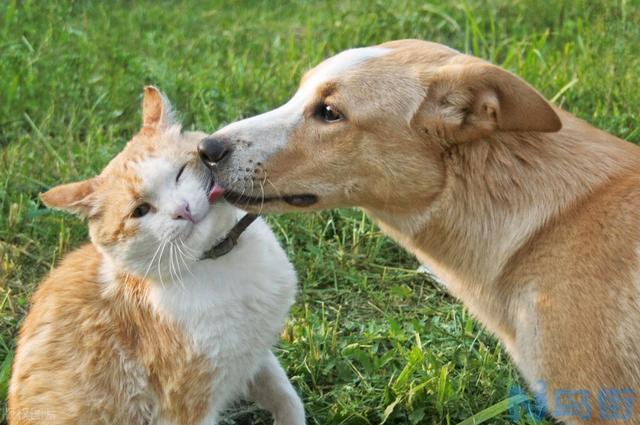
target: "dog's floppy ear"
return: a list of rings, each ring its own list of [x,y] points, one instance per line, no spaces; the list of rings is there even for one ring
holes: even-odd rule
[[[95,190],[97,186],[97,177],[78,182],[56,186],[44,193],[40,194],[40,198],[48,207],[65,211],[77,214],[83,217],[89,217],[93,215],[97,207],[97,200],[95,194]]]
[[[151,129],[155,131],[161,131],[168,128],[176,123],[172,106],[167,98],[160,90],[153,86],[146,86],[144,90],[143,105],[143,127]]]
[[[430,119],[441,121],[447,128],[447,134],[458,141],[464,141],[484,136],[495,131],[514,131],[555,132],[561,129],[562,123],[552,106],[534,89],[524,81],[511,73],[497,66],[486,63],[469,63],[444,66],[431,82],[428,89],[422,112]]]

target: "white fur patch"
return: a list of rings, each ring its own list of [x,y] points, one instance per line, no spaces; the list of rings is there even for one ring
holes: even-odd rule
[[[189,265],[189,269],[182,271],[179,282],[156,283],[151,286],[150,303],[157,312],[172,321],[180,323],[198,349],[209,356],[217,371],[212,390],[214,397],[209,411],[212,418],[230,402],[245,393],[249,383],[263,363],[271,348],[277,341],[289,309],[293,303],[296,291],[296,279],[295,272],[285,253],[264,221],[259,219],[242,234],[236,247],[228,254],[215,260],[203,260]]]
[[[324,61],[315,68],[311,77],[307,79],[291,99],[285,104],[274,110],[243,120],[231,124],[218,131],[216,135],[223,136],[231,134],[239,139],[254,140],[259,140],[266,151],[272,151],[285,144],[289,133],[303,117],[304,110],[315,94],[319,86],[339,76],[349,70],[371,59],[382,56],[389,52],[389,49],[378,47],[369,47],[346,50]]]

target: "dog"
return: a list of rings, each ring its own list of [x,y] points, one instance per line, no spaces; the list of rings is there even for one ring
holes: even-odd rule
[[[640,254],[640,148],[600,130],[550,104],[531,86],[505,69],[436,43],[414,40],[398,40],[371,47],[348,50],[326,60],[305,74],[297,92],[287,103],[275,110],[230,124],[200,142],[200,158],[212,168],[214,180],[229,201],[251,212],[311,211],[339,207],[362,207],[384,232],[428,266],[483,325],[498,337],[528,383],[551,414],[568,424],[607,423],[640,424]]]

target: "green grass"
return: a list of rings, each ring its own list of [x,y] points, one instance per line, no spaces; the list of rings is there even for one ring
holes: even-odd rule
[[[0,360],[0,397],[6,390],[7,365],[14,348],[17,327],[27,311],[29,297],[40,279],[61,256],[86,239],[85,225],[74,218],[45,210],[36,195],[52,185],[94,175],[116,153],[139,127],[142,85],[152,83],[164,89],[181,112],[186,127],[212,131],[224,123],[274,107],[290,97],[302,73],[320,60],[345,48],[410,37],[439,41],[496,62],[519,74],[564,108],[606,130],[635,143],[640,141],[637,123],[640,106],[640,4],[632,0],[601,1],[471,0],[462,2],[389,0],[374,2],[238,2],[228,6],[218,2],[62,2],[4,1],[0,6]],[[287,336],[277,351],[305,402],[311,424],[457,424],[475,414],[493,424],[510,423],[503,410],[511,385],[523,385],[502,348],[440,286],[414,271],[418,263],[381,234],[359,211],[347,210],[311,215],[285,215],[270,219],[298,269],[302,290],[287,327]],[[246,404],[233,416],[237,423],[267,423],[265,415]]]

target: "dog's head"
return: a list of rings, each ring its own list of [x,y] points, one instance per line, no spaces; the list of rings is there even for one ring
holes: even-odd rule
[[[513,74],[477,58],[465,55],[439,44],[415,40],[401,40],[367,48],[347,50],[323,62],[305,75],[296,94],[284,105],[267,113],[233,123],[205,139],[200,144],[201,158],[211,166],[217,183],[226,189],[226,198],[247,210],[280,212],[355,206],[404,213],[420,208],[437,196],[444,183],[444,155],[452,145],[471,142],[499,131],[527,131],[552,132],[560,129],[561,123],[557,114],[538,92]]]

